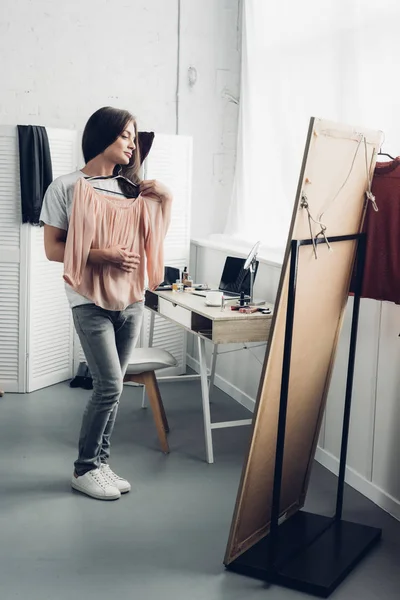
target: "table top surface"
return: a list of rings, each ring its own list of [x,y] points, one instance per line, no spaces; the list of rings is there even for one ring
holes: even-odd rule
[[[274,305],[269,303],[262,304],[262,308],[271,308],[271,314],[266,315],[259,312],[248,314],[239,313],[238,311],[232,311],[230,307],[234,301],[227,302],[225,307],[222,311],[220,307],[211,307],[205,304],[205,297],[199,296],[187,291],[182,292],[166,291],[154,291],[153,293],[166,300],[174,304],[201,315],[213,321],[242,320],[271,320]]]

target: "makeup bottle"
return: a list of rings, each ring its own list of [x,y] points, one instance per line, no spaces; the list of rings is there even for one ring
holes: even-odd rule
[[[183,271],[182,274],[182,282],[184,286],[187,285],[189,276],[188,270],[186,266],[185,266]]]

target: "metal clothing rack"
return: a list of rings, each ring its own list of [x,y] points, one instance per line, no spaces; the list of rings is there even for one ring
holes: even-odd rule
[[[300,246],[325,243],[323,239],[292,240],[282,375],[278,424],[271,519],[269,534],[231,563],[225,566],[230,570],[320,597],[328,597],[381,538],[382,529],[342,520],[345,477],[358,324],[363,272],[365,260],[366,238],[365,233],[328,238],[330,243],[357,240],[355,286],[342,433],[340,462],[335,513],[332,518],[300,510],[280,524],[280,505],[290,370],[299,250]]]

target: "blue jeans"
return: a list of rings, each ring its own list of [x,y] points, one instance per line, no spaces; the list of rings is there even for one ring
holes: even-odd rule
[[[75,465],[75,473],[80,476],[93,469],[100,467],[101,463],[106,463],[110,454],[110,439],[114,426],[123,385],[123,379],[133,349],[139,337],[143,316],[144,302],[136,302],[122,311],[109,311],[92,304],[80,305],[72,309],[74,323],[93,381],[93,392],[84,412],[79,441],[79,453]]]

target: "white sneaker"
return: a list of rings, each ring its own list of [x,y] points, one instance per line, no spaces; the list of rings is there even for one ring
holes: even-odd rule
[[[122,494],[129,492],[131,489],[131,484],[126,480],[119,476],[113,472],[108,464],[102,463],[100,469],[102,474],[107,478],[111,485],[115,486],[120,492]]]
[[[75,477],[75,475],[73,475],[71,483],[73,489],[96,499],[103,500],[115,500],[120,498],[121,494],[118,488],[114,485],[111,482],[107,477],[105,477],[100,469],[95,469],[86,473],[82,476]]]

